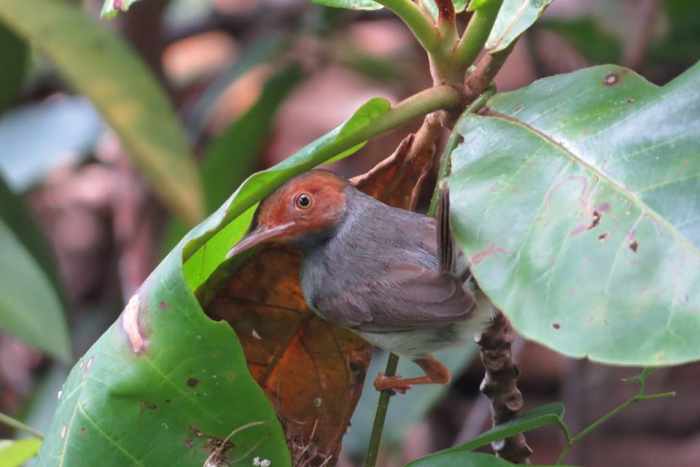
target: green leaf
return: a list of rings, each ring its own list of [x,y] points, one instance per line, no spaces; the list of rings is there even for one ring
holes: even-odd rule
[[[200,184],[184,133],[164,93],[146,67],[113,32],[96,23],[79,9],[60,0],[7,0],[0,3],[0,20],[33,43],[54,62],[62,74],[81,92],[89,97],[120,137],[134,163],[139,167],[168,207],[185,221],[192,224],[201,219],[204,211]]]
[[[457,466],[464,467],[510,467],[516,465],[490,454],[479,453],[475,453],[467,451],[450,452],[439,455],[425,457],[410,463],[405,467],[453,467]]]
[[[471,0],[468,5],[467,10],[467,11],[471,12],[476,11],[482,8],[491,3],[497,2],[502,0]]]
[[[7,331],[29,344],[45,350],[54,356],[66,362],[70,360],[70,343],[63,315],[63,302],[58,277],[47,244],[27,213],[20,199],[11,192],[0,177],[0,249],[3,253],[0,263],[0,275],[3,279],[0,283],[0,329]]]
[[[349,9],[356,10],[376,10],[384,8],[382,5],[372,0],[312,0],[314,3],[328,7]]]
[[[486,456],[486,458],[478,457],[472,457],[478,454],[469,452],[478,448],[514,435],[549,425],[558,425],[563,423],[564,407],[559,402],[538,407],[510,422],[495,427],[464,444],[435,453],[410,463],[406,467],[432,467],[461,465],[490,466],[510,466],[510,463],[498,464],[499,458],[479,453],[478,456]],[[493,463],[480,463],[487,462],[487,457]],[[478,462],[472,464],[468,462]]]
[[[545,19],[538,23],[538,27],[558,33],[592,63],[596,64],[613,63],[619,61],[622,54],[622,48],[619,40],[600,26],[598,21],[592,17],[580,17],[569,20],[549,19]]]
[[[0,467],[20,467],[26,462],[33,458],[39,450],[42,442],[37,438],[27,438],[29,439],[15,440],[0,440]]]
[[[524,32],[537,21],[552,0],[504,0],[485,46],[485,47],[491,54],[505,49]]]
[[[86,353],[72,370],[59,396],[60,402],[40,454],[40,466],[67,465],[74,467],[141,465],[164,465],[176,467],[203,465],[208,456],[229,436],[231,443],[224,451],[226,460],[237,465],[251,465],[255,457],[270,459],[273,465],[290,466],[289,454],[282,429],[267,398],[250,375],[243,352],[233,331],[226,322],[214,322],[206,317],[182,277],[181,249],[186,239],[163,260],[132,298],[121,316]]]
[[[185,268],[185,277],[191,289],[196,290],[217,268],[225,259],[227,253],[244,234],[248,229],[257,203],[288,179],[305,171],[342,153],[347,157],[355,150],[359,150],[365,139],[357,136],[373,126],[391,107],[390,102],[382,98],[373,98],[358,109],[348,120],[320,138],[306,146],[284,161],[269,169],[257,173],[248,178],[212,217],[220,219],[219,223],[227,226],[218,232],[204,230],[203,224],[198,227],[196,238],[184,248]],[[342,150],[351,144],[350,149]]]
[[[2,24],[0,22],[0,70],[3,70],[0,74],[0,111],[7,107],[14,100],[22,85],[29,63],[29,48],[25,42]]]
[[[346,122],[276,166],[252,176],[210,217],[189,232],[149,277],[129,303],[120,317],[81,359],[73,369],[62,391],[59,406],[41,452],[41,465],[54,465],[60,458],[64,465],[118,467],[128,464],[182,466],[203,465],[214,443],[245,427],[233,436],[233,446],[226,451],[227,462],[251,465],[255,457],[270,459],[275,466],[291,465],[282,429],[268,400],[249,372],[242,349],[234,332],[227,323],[211,321],[205,314],[184,278],[183,257],[195,265],[217,248],[222,248],[217,260],[222,263],[226,252],[237,239],[232,230],[242,235],[249,223],[256,203],[288,179],[332,157],[347,147],[362,142],[362,136],[391,107],[388,101],[376,97],[364,105]]]
[[[214,212],[218,206],[225,201],[232,191],[242,183],[254,170],[261,152],[265,148],[266,140],[272,131],[278,109],[292,90],[302,80],[302,73],[298,65],[291,65],[284,68],[269,78],[255,104],[229,126],[207,147],[203,162],[200,168],[202,180],[206,180],[205,191],[207,213]],[[186,232],[186,225],[176,221],[169,225],[166,237],[168,246],[172,248]]]
[[[465,141],[452,154],[451,190],[453,223],[457,240],[471,260],[476,279],[495,304],[504,311],[521,334],[569,356],[590,358],[600,362],[639,366],[671,365],[700,359],[700,347],[694,344],[700,329],[700,200],[697,194],[700,189],[700,63],[662,88],[651,84],[631,71],[617,66],[601,66],[540,80],[518,91],[498,95],[489,100],[486,114],[466,118],[458,129]]]

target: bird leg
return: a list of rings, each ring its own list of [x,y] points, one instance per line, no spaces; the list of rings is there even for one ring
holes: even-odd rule
[[[403,394],[414,385],[427,384],[448,384],[452,378],[448,368],[433,356],[428,355],[426,356],[417,358],[413,360],[424,372],[424,376],[409,378],[402,378],[398,375],[394,376],[387,376],[382,373],[378,374],[374,382],[374,386],[376,390],[381,391],[387,390],[396,391]]]

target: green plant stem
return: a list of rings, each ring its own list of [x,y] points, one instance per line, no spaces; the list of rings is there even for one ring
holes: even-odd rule
[[[488,53],[484,54],[477,63],[475,70],[470,73],[465,80],[464,84],[467,101],[471,101],[486,90],[491,84],[496,75],[501,68],[512,51],[517,41],[516,39],[505,49],[494,54]]]
[[[462,101],[462,95],[450,85],[443,85],[429,88],[414,95],[398,103],[375,124],[358,132],[357,140],[342,150],[349,148],[378,134],[406,123],[422,115],[438,110],[452,108],[458,106]]]
[[[457,129],[461,122],[467,118],[469,114],[478,112],[495,93],[496,91],[494,87],[490,87],[467,107],[457,120],[440,157],[437,180],[428,211],[428,216],[434,216],[439,198],[439,190],[444,183],[446,178],[450,175],[451,169],[451,154],[461,142],[462,138]]]
[[[441,40],[438,30],[430,18],[419,8],[417,4],[410,0],[377,0],[377,2],[390,10],[395,14],[407,25],[423,48],[431,55],[435,53],[440,46]]]
[[[4,424],[19,431],[23,431],[28,433],[40,439],[43,439],[43,434],[29,426],[5,414],[0,413],[0,423]]]
[[[381,440],[390,398],[394,391],[390,390],[381,391],[376,411],[369,445],[364,467],[375,467],[381,443]],[[393,376],[396,374],[399,358],[396,354],[390,352],[385,371],[385,376]]]
[[[464,70],[474,62],[487,40],[496,18],[502,3],[502,0],[498,0],[488,3],[474,12],[459,42],[453,52],[453,59],[457,67]]]
[[[575,435],[572,436],[566,425],[562,423],[560,425],[566,437],[566,445],[559,456],[557,460],[556,464],[562,464],[575,444],[576,443],[587,436],[601,425],[633,404],[640,401],[644,401],[670,397],[675,397],[675,391],[652,394],[645,394],[645,378],[639,378],[640,390],[635,396],[620,404],[607,413],[601,416],[594,421]]]

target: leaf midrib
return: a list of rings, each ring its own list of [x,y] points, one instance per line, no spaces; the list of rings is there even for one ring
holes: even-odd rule
[[[677,241],[695,255],[700,257],[700,248],[683,235],[677,228],[664,217],[646,204],[632,191],[576,154],[561,143],[540,130],[516,118],[489,108],[488,111],[483,114],[485,118],[492,118],[503,121],[510,124],[518,126],[532,133],[557,149],[568,157],[569,159],[608,183],[619,193],[633,204],[639,207],[643,214],[647,215],[666,228]]]

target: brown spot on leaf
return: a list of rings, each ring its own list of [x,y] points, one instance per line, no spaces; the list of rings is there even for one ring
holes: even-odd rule
[[[559,330],[561,326],[560,325],[559,323],[553,323],[552,326],[555,330]]]
[[[635,99],[631,97],[629,97],[626,99],[627,103],[634,103],[635,101]]]
[[[506,249],[499,247],[492,243],[491,243],[485,248],[477,252],[469,257],[470,263],[475,266],[482,262],[489,257],[499,253],[509,253]]]
[[[607,233],[603,233],[598,236],[598,240],[603,241],[605,241],[607,239],[608,233],[606,232]]]
[[[591,230],[598,226],[602,216],[600,212],[594,209],[593,213],[592,220],[588,227],[587,226],[587,230]]]
[[[206,444],[206,448],[211,452],[204,464],[205,466],[210,467],[220,466],[222,467],[230,465],[229,462],[227,452],[235,445],[227,439],[210,438]]]
[[[639,244],[637,240],[633,240],[629,245],[630,250],[634,252],[635,254],[638,250]]]
[[[615,73],[609,73],[604,79],[604,84],[608,86],[616,85],[619,81],[619,76]]]
[[[198,379],[191,377],[189,378],[188,378],[186,382],[187,386],[193,388],[197,386],[200,382]]]
[[[163,310],[167,310],[169,307],[168,303],[167,303],[164,301],[160,301],[159,306],[160,309]]]

